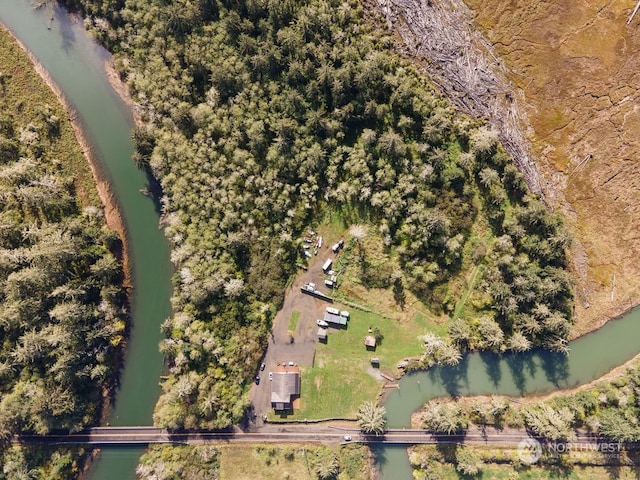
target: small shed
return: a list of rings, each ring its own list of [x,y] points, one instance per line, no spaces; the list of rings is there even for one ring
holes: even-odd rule
[[[376,339],[374,336],[370,335],[369,335],[365,337],[364,342],[366,347],[369,348],[375,348],[376,346]]]
[[[374,357],[370,359],[370,364],[371,362],[372,367],[377,368],[381,367],[380,366],[380,361],[378,357]]]
[[[317,332],[318,340],[321,342],[326,342],[327,340],[327,330],[323,328],[319,327]]]

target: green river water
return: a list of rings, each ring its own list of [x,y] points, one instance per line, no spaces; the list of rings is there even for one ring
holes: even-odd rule
[[[51,8],[35,11],[28,0],[0,0],[0,21],[11,30],[47,70],[78,114],[88,137],[118,200],[125,223],[132,266],[133,295],[132,300],[132,327],[119,389],[109,421],[111,425],[151,425],[153,409],[159,394],[159,381],[163,366],[163,359],[158,349],[158,343],[161,338],[160,325],[170,315],[171,275],[168,246],[162,230],[158,228],[159,217],[151,200],[139,192],[148,185],[145,175],[138,170],[131,159],[133,148],[131,140],[132,116],[130,110],[115,93],[108,82],[103,65],[109,54],[89,39],[80,20],[74,21],[59,8],[54,9],[54,20],[49,31]],[[92,475],[93,480],[124,480],[135,477],[134,470],[142,449],[110,449],[104,451]]]
[[[167,242],[158,226],[158,216],[151,201],[138,192],[147,182],[131,161],[132,145],[130,139],[131,113],[109,86],[102,65],[108,54],[89,40],[79,21],[71,21],[57,8],[52,30],[48,30],[50,11],[34,12],[27,0],[0,0],[0,19],[34,54],[65,93],[69,101],[78,112],[119,201],[126,224],[133,267],[134,296],[133,301],[133,327],[120,389],[110,421],[111,425],[151,425],[153,408],[159,394],[158,381],[163,365],[157,346],[160,336],[160,324],[170,313],[170,267]],[[456,367],[442,367],[405,376],[400,382],[400,389],[392,392],[385,403],[390,427],[398,428],[409,426],[410,414],[431,398],[447,395],[488,394],[518,395],[547,392],[590,382],[640,353],[640,311],[635,310],[618,320],[612,321],[598,331],[572,342],[570,356],[537,351],[520,354],[467,354]],[[106,449],[92,474],[94,480],[126,480],[133,477],[141,449]],[[389,447],[375,451],[383,480],[412,479],[406,449]]]

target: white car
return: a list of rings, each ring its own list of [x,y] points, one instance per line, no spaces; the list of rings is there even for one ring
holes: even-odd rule
[[[344,440],[348,442],[352,440],[352,437],[348,435],[345,435],[344,438]]]
[[[329,325],[326,321],[319,319],[315,321],[316,322],[318,326],[323,328],[327,328]]]
[[[342,311],[340,311],[340,316],[345,318],[349,318],[350,315],[348,311],[344,310]]]
[[[338,315],[339,315],[340,311],[336,308],[332,307],[326,307],[326,311],[331,314]]]

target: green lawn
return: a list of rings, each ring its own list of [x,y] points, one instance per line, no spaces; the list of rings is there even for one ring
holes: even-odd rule
[[[295,334],[299,320],[300,316],[300,312],[296,310],[293,310],[290,317],[288,329],[292,334]]]
[[[356,444],[340,447],[331,447],[311,445],[243,445],[238,444],[221,446],[220,469],[220,478],[227,480],[314,480],[318,478],[314,466],[323,455],[334,455],[338,458],[340,466],[340,473],[335,480],[364,480],[369,478],[367,463],[367,448]]]
[[[370,358],[377,357],[380,361],[380,371],[392,375],[396,372],[395,365],[404,358],[419,355],[422,347],[416,337],[424,331],[416,322],[402,323],[373,314],[351,309],[351,316],[346,329],[338,330],[330,329],[327,344],[317,343],[315,367],[302,367],[302,380],[301,409],[286,418],[293,420],[315,419],[333,417],[355,417],[359,405],[367,400],[375,400],[380,392],[383,382],[371,375]],[[374,351],[366,350],[364,340],[370,326],[379,328],[384,338]],[[272,418],[280,418],[272,413]]]

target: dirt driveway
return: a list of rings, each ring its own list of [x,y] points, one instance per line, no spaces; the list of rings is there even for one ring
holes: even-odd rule
[[[324,245],[315,256],[310,259],[308,270],[301,273],[286,293],[283,305],[276,315],[267,351],[264,360],[265,370],[260,373],[261,380],[259,385],[254,385],[250,392],[250,396],[254,410],[257,415],[256,425],[262,425],[261,417],[270,411],[271,407],[270,400],[271,391],[269,377],[269,372],[275,369],[278,363],[293,362],[302,366],[313,366],[314,362],[318,327],[315,320],[323,317],[326,307],[332,305],[326,301],[302,293],[301,288],[305,283],[312,282],[316,284],[317,289],[326,294],[330,294],[330,289],[324,285],[324,274],[321,267],[328,258],[334,260],[339,254],[334,254],[329,245]],[[289,333],[289,323],[291,316],[294,311],[301,312],[292,343]]]

